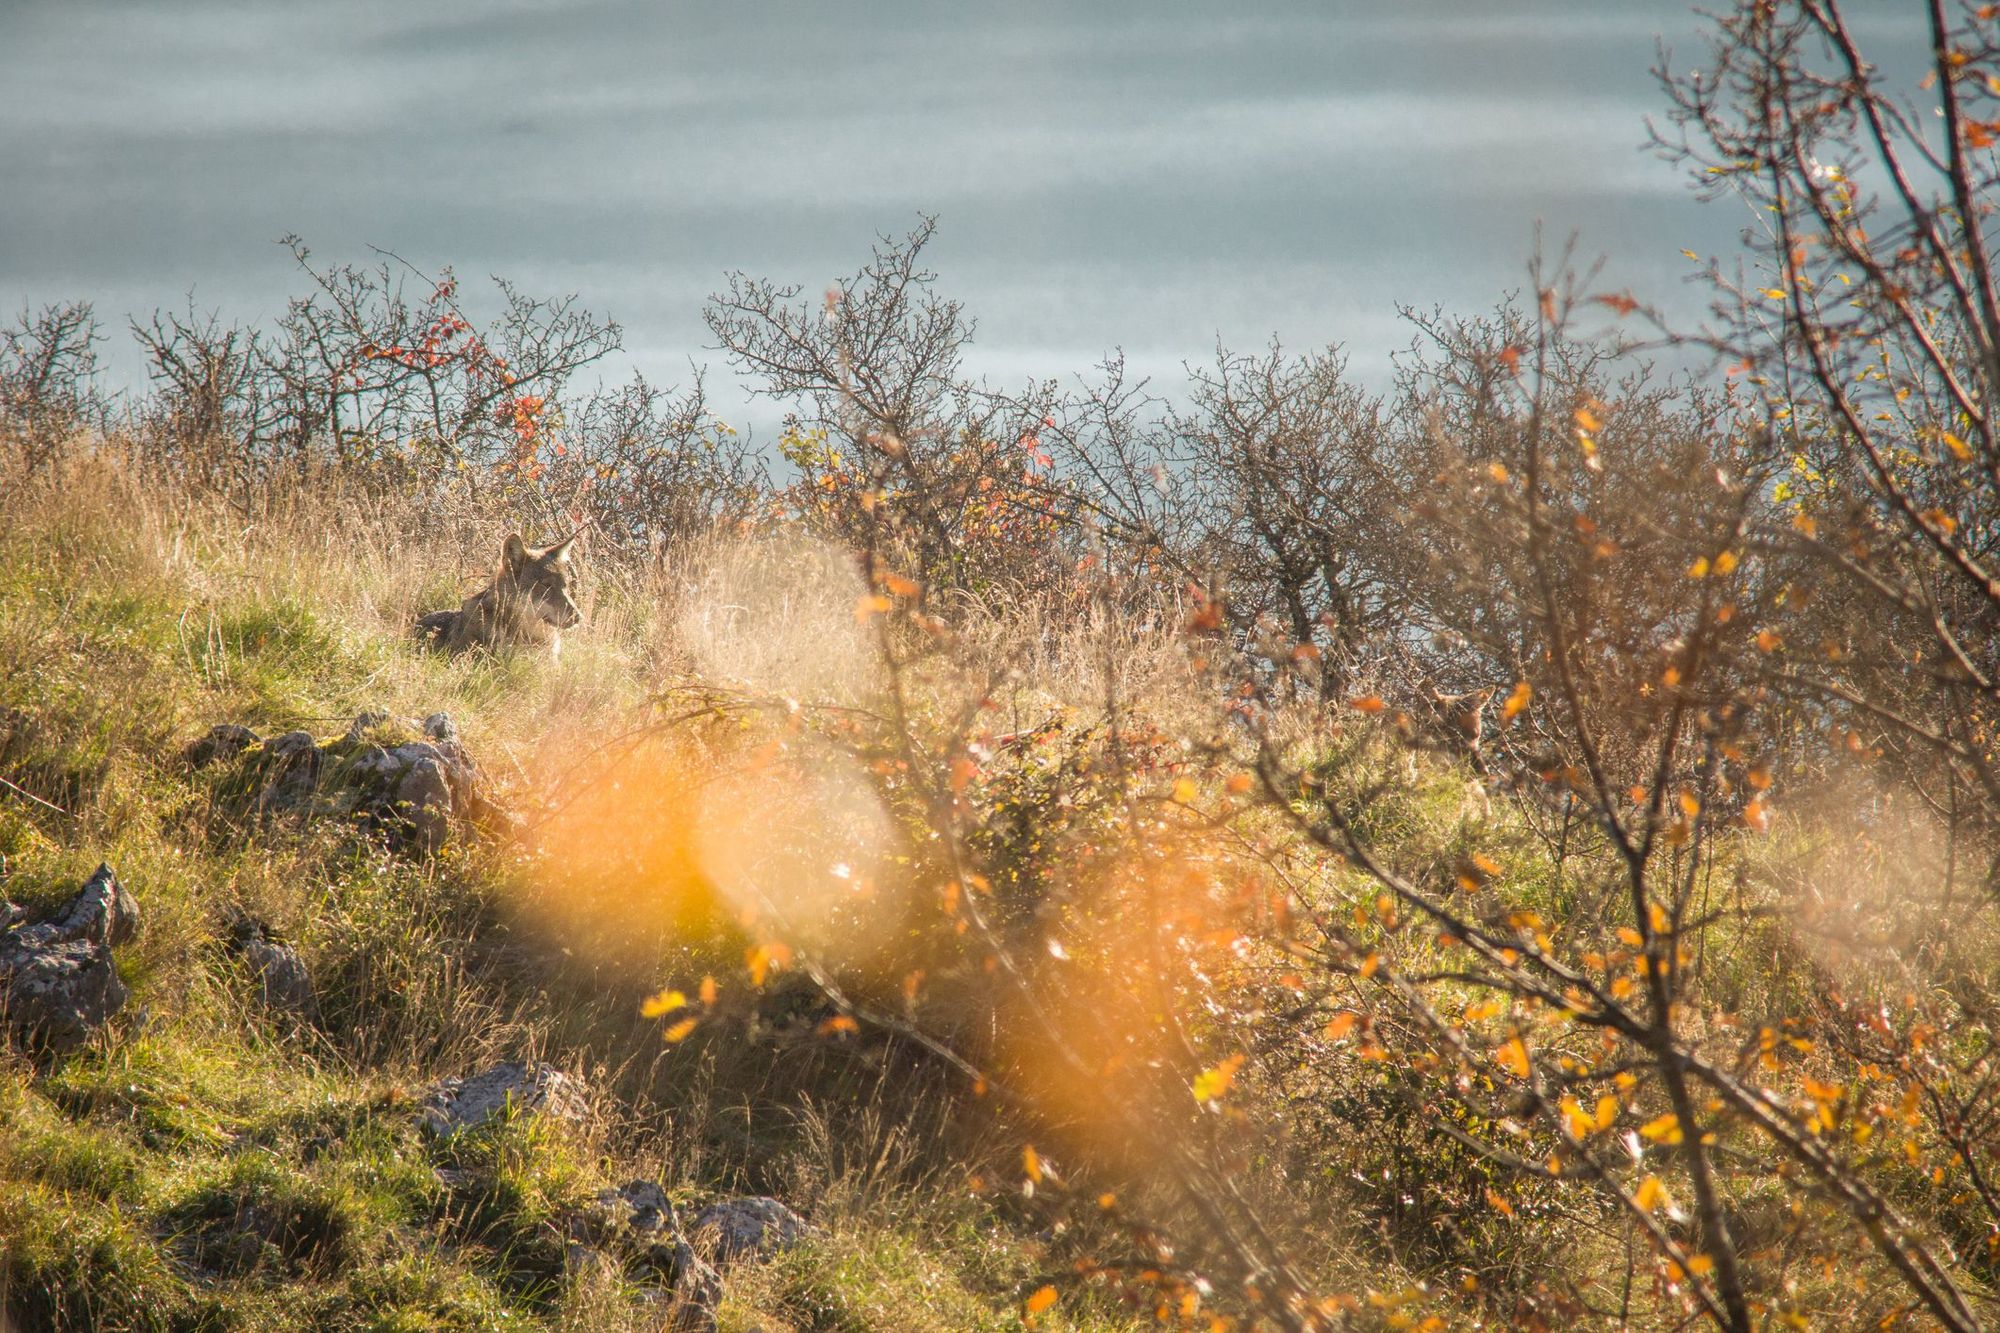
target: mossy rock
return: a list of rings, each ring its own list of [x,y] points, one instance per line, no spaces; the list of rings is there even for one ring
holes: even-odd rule
[[[220,724],[185,749],[182,757],[192,770],[212,773],[209,790],[216,809],[240,829],[278,818],[345,821],[401,850],[431,855],[443,848],[458,832],[504,817],[485,794],[480,770],[463,748],[451,718],[441,712],[419,722],[370,711],[359,715],[343,734],[327,738],[296,730],[264,738],[238,724]]]

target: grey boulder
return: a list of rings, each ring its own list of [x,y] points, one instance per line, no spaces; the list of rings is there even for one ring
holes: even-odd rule
[[[9,931],[0,938],[0,1008],[9,1036],[51,1054],[74,1050],[124,1006],[129,994],[115,967],[111,949],[137,935],[139,907],[107,865],[101,865],[76,895],[48,920]]]
[[[432,1091],[421,1113],[422,1124],[442,1138],[479,1126],[497,1115],[528,1110],[554,1119],[573,1120],[582,1119],[588,1108],[587,1096],[579,1081],[546,1063],[505,1062],[474,1076],[447,1078]]]

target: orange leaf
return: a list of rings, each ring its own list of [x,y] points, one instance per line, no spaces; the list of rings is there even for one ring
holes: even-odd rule
[[[847,1015],[835,1015],[823,1021],[816,1029],[817,1035],[824,1037],[843,1034],[851,1034],[859,1031],[859,1025],[855,1019]]]
[[[1533,690],[1528,681],[1520,680],[1503,703],[1502,712],[1503,721],[1510,721],[1527,708],[1532,698]]]
[[[660,1017],[677,1009],[684,1007],[688,1002],[684,994],[678,990],[670,989],[649,997],[642,1003],[641,1010],[642,1017],[651,1018]]]
[[[1054,1306],[1058,1298],[1057,1289],[1052,1285],[1044,1285],[1027,1298],[1025,1309],[1029,1315],[1039,1315]]]
[[[1367,714],[1377,714],[1383,711],[1386,706],[1383,700],[1378,696],[1371,695],[1355,699],[1351,702],[1351,706],[1358,711]]]
[[[1530,1073],[1530,1061],[1528,1049],[1522,1039],[1516,1036],[1494,1051],[1494,1059],[1500,1066],[1517,1077],[1525,1079]]]
[[[688,1037],[699,1026],[699,1020],[695,1018],[688,1018],[668,1027],[663,1034],[663,1039],[670,1043],[677,1043]]]
[[[1351,1032],[1360,1016],[1352,1011],[1342,1011],[1335,1014],[1325,1029],[1325,1034],[1328,1039],[1336,1041],[1343,1039]]]

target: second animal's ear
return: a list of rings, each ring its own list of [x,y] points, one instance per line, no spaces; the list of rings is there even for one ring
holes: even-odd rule
[[[503,564],[510,569],[518,568],[526,561],[527,551],[525,540],[518,532],[508,536],[503,547]]]
[[[542,552],[544,557],[566,562],[569,557],[569,548],[580,533],[580,529]]]

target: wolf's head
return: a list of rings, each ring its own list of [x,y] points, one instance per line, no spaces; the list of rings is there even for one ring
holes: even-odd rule
[[[509,536],[504,544],[498,583],[511,597],[526,603],[530,614],[556,629],[570,628],[580,622],[581,614],[570,596],[568,572],[569,548],[576,534],[546,548],[531,548],[517,532]]]

